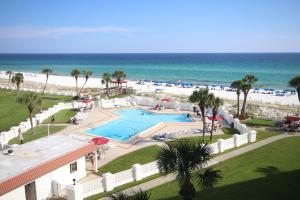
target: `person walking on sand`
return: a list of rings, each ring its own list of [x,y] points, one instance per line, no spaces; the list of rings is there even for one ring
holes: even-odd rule
[[[54,115],[52,115],[51,120],[51,125],[53,125],[55,121]]]
[[[19,126],[18,133],[19,134],[18,137],[19,135],[20,144],[23,144],[23,138],[24,140],[21,128]]]

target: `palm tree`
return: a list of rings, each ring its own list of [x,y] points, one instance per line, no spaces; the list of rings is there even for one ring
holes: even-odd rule
[[[11,80],[11,77],[14,73],[11,71],[6,71],[6,75],[8,75],[9,76],[8,81],[8,86]]]
[[[233,81],[231,85],[231,87],[236,89],[237,99],[237,111],[236,115],[238,119],[239,117],[240,101],[240,96],[242,88],[243,82],[242,80],[235,80],[237,81]]]
[[[123,192],[122,192],[118,194],[112,195],[109,197],[113,200],[149,200],[151,195],[152,194],[148,194],[147,191],[143,191],[140,189],[139,191],[135,192],[133,193],[135,194],[127,194]]]
[[[245,111],[247,99],[248,94],[250,90],[253,86],[254,83],[258,81],[258,79],[253,75],[246,75],[243,79],[242,91],[244,95],[243,105],[242,106],[241,115],[243,116],[245,115]]]
[[[213,170],[212,168],[207,168],[203,173],[199,173],[198,175],[199,185],[204,189],[208,189],[213,188],[222,177],[221,175],[221,171],[217,170]]]
[[[15,75],[11,78],[11,82],[16,84],[17,88],[18,93],[19,92],[20,84],[24,82],[24,77],[22,73],[18,73],[14,74]]]
[[[210,137],[210,141],[212,141],[213,130],[215,119],[218,113],[219,107],[223,105],[224,103],[224,101],[218,97],[214,97],[214,95],[211,95],[211,99],[212,113],[212,125]]]
[[[289,81],[289,86],[294,87],[296,88],[298,96],[298,100],[300,103],[300,76],[296,76]],[[299,114],[299,105],[298,107],[298,116]]]
[[[85,77],[85,81],[82,87],[79,92],[79,94],[80,94],[85,85],[92,74],[92,72],[90,71],[85,71],[84,69],[83,74]]]
[[[211,99],[212,99],[209,94],[209,90],[207,89],[200,89],[197,91],[195,90],[189,98],[189,101],[193,103],[196,103],[197,101],[200,111],[201,111],[203,126],[203,142],[204,144],[205,136],[206,121],[205,119],[206,115],[205,114],[205,109],[211,106]]]
[[[48,79],[50,74],[52,74],[52,70],[47,68],[46,68],[42,70],[42,73],[46,75],[46,81],[45,85],[43,89],[42,95],[44,95],[45,90],[47,85]]]
[[[117,81],[117,86],[119,91],[120,89],[120,85],[123,79],[125,79],[127,75],[122,71],[120,70],[116,70],[112,75]]]
[[[78,88],[78,78],[81,73],[79,69],[73,69],[71,72],[71,76],[73,76],[75,78],[76,82],[76,89],[77,97],[79,97]]]
[[[110,94],[109,82],[110,84],[111,81],[111,74],[110,74],[106,72],[102,74],[102,78],[101,83],[106,85],[107,92],[108,98]]]
[[[161,150],[158,154],[157,161],[160,172],[164,175],[171,173],[176,173],[176,177],[180,185],[180,189],[179,194],[181,195],[183,200],[191,200],[195,195],[195,189],[193,184],[191,181],[193,175],[192,171],[203,168],[212,157],[212,148],[207,144],[203,144],[199,142],[193,142],[186,140],[188,141],[184,141],[177,143],[167,143],[163,146],[162,146]]]
[[[34,134],[33,129],[33,124],[32,117],[34,110],[37,105],[41,105],[42,100],[41,99],[37,94],[31,93],[27,93],[22,96],[17,98],[17,102],[25,104],[28,110],[31,126],[31,130],[32,134]]]

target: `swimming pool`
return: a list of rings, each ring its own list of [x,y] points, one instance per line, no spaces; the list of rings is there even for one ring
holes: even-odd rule
[[[185,115],[187,114],[158,114],[150,112],[146,110],[140,109],[128,109],[122,110],[113,111],[114,113],[119,115],[120,118],[111,122],[101,125],[92,129],[87,130],[86,133],[97,136],[101,136],[115,140],[126,141],[130,137],[139,133],[140,132],[145,130],[161,122],[191,122],[192,120]]]

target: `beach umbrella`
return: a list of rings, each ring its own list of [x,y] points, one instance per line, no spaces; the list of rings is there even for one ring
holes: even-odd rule
[[[91,142],[92,142],[96,145],[103,145],[108,143],[109,141],[109,139],[102,137],[96,137],[92,139]]]
[[[216,121],[220,121],[223,120],[223,117],[219,115],[217,115],[214,120]],[[212,121],[213,117],[214,116],[209,116],[208,119]]]

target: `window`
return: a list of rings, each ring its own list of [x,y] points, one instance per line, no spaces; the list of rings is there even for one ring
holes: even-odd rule
[[[72,173],[76,171],[77,171],[77,162],[74,162],[70,164],[70,173]]]

